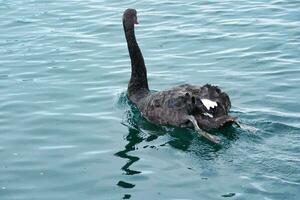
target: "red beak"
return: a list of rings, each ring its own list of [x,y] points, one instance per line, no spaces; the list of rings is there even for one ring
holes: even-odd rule
[[[138,19],[137,21],[137,17],[136,19],[135,17],[134,24],[139,24]]]

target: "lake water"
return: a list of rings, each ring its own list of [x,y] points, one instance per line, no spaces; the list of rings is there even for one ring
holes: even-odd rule
[[[72,0],[16,0],[10,1],[0,0],[0,200],[107,199],[186,199],[229,199],[298,200],[300,196],[300,58],[300,2],[291,0],[262,0],[248,1],[244,0],[204,1],[160,1]],[[232,115],[239,117],[240,121],[258,130],[253,132],[233,127],[213,132],[223,140],[220,146],[213,145],[197,135],[193,130],[156,126],[146,122],[126,98],[126,89],[130,74],[130,63],[121,20],[123,11],[129,7],[137,8],[140,25],[136,26],[136,35],[144,56],[148,70],[149,84],[152,90],[162,90],[182,83],[202,84],[211,83],[219,86],[230,95],[232,103]]]

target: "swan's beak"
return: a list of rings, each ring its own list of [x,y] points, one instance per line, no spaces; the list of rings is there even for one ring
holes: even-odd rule
[[[134,20],[134,24],[139,24],[138,19],[137,21],[137,17],[135,17]]]

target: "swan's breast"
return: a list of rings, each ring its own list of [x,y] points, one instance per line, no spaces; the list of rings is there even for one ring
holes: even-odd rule
[[[217,102],[212,101],[208,99],[201,99],[201,100],[203,104],[207,109],[208,110],[210,110],[210,108],[214,108],[217,107]]]

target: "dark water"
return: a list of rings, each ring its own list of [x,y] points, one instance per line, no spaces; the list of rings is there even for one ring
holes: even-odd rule
[[[300,2],[287,0],[257,1],[230,0],[220,1],[104,1],[88,0],[58,1],[18,0],[10,1],[0,0],[0,180],[0,200],[29,199],[195,199],[231,199],[298,200],[300,196],[300,110],[299,106],[300,92]],[[258,129],[255,133],[232,127],[215,133],[222,139],[222,145],[216,147],[200,137],[192,130],[155,126],[145,121],[126,98],[126,88],[130,73],[130,63],[121,22],[122,11],[129,7],[137,8],[140,24],[135,31],[146,62],[151,89],[160,90],[184,83],[202,84],[209,83],[218,85],[230,95],[233,106],[231,114],[238,117],[243,122]]]

